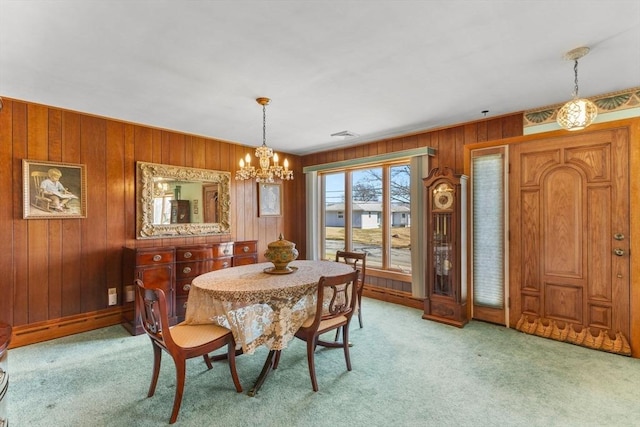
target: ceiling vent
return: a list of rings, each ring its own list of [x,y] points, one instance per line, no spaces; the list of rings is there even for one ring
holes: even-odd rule
[[[360,135],[353,132],[346,130],[344,131],[343,131],[331,134],[331,137],[339,139],[344,139],[357,137]]]

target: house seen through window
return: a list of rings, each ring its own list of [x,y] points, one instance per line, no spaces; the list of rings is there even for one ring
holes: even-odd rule
[[[387,270],[411,274],[410,207],[410,167],[408,163],[395,163],[332,171],[321,174],[323,191],[322,196],[323,217],[322,236],[322,253],[324,259],[334,259],[337,250],[361,251],[367,253],[367,268]]]

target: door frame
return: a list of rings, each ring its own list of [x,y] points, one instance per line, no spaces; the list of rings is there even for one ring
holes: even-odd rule
[[[640,359],[640,256],[634,256],[640,253],[640,197],[640,175],[633,175],[640,170],[640,118],[627,119],[595,124],[584,130],[571,132],[571,136],[594,131],[609,130],[620,128],[626,128],[629,134],[629,175],[630,243],[630,250],[629,254],[630,268],[630,329],[629,342],[632,352],[632,357]],[[562,130],[553,131],[466,145],[464,147],[464,173],[470,176],[471,168],[471,150],[476,149],[527,142],[535,140],[559,138],[568,136],[568,131]],[[470,242],[466,250],[471,253]],[[471,287],[471,278],[469,277],[467,282]],[[467,262],[472,263],[470,255]],[[468,295],[473,291],[468,288]],[[507,326],[514,327],[517,325],[513,324]]]

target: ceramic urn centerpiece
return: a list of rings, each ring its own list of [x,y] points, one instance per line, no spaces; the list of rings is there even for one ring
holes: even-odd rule
[[[285,240],[281,233],[278,240],[268,244],[268,249],[264,255],[266,258],[274,264],[274,272],[288,272],[292,270],[287,265],[298,257],[298,251],[295,247],[295,243]]]

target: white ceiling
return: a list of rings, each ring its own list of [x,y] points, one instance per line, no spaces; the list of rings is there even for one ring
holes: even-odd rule
[[[482,110],[489,110],[488,117],[560,103],[571,98],[574,83],[573,62],[562,59],[565,52],[579,46],[590,46],[591,52],[579,62],[580,95],[587,97],[640,86],[640,0],[531,0],[491,1],[429,0],[417,1],[335,0],[263,1],[219,0],[201,1],[101,0],[0,0],[0,96],[4,96],[253,146],[262,143],[262,109],[254,100],[261,96],[273,99],[267,110],[267,144],[280,151],[300,154],[483,118]],[[348,130],[361,135],[357,138],[337,142],[330,134]]]

